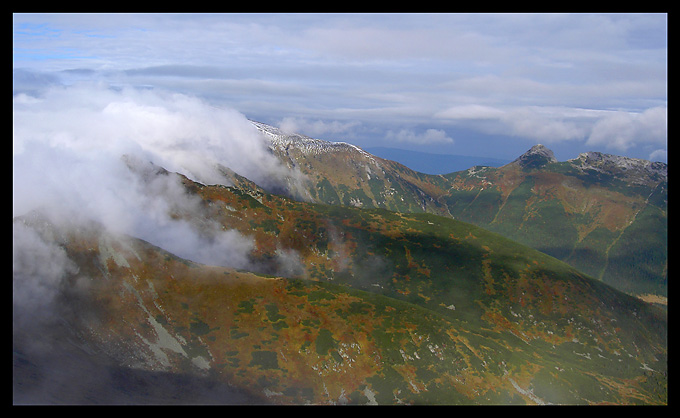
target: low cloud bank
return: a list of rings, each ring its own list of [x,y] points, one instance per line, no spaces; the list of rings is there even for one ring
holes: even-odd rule
[[[131,89],[113,90],[101,85],[88,84],[51,88],[36,97],[20,94],[14,97],[13,178],[13,216],[20,216],[38,208],[49,213],[51,220],[96,221],[115,233],[123,233],[146,240],[179,256],[201,263],[249,268],[248,255],[254,245],[251,239],[234,230],[225,230],[218,224],[205,221],[200,227],[171,213],[197,214],[201,210],[198,198],[187,194],[176,176],[156,175],[149,177],[131,171],[128,165],[130,159],[151,163],[205,184],[229,184],[218,169],[221,164],[265,187],[281,187],[283,182],[297,176],[268,152],[266,140],[245,116],[234,110],[215,108],[195,98],[173,93]],[[25,238],[15,229],[15,243]]]
[[[472,104],[451,107],[435,114],[434,118],[458,124],[468,124],[491,133],[503,133],[519,137],[529,138],[545,143],[553,143],[565,141],[580,141],[589,146],[604,148],[619,152],[624,152],[636,146],[642,146],[657,150],[653,157],[661,158],[667,142],[667,108],[663,106],[655,107],[639,112],[582,109],[559,107],[546,107],[530,106],[505,109],[496,107]]]
[[[228,230],[205,215],[206,208],[198,196],[188,193],[175,171],[204,184],[228,184],[219,167],[226,167],[266,187],[279,187],[297,176],[269,153],[266,140],[242,114],[232,110],[214,108],[196,99],[182,95],[136,90],[112,90],[97,84],[44,89],[34,96],[19,94],[14,97],[13,174],[13,340],[15,390],[14,403],[57,403],[204,402],[231,403],[248,402],[250,398],[221,384],[191,376],[162,375],[116,366],[114,359],[92,347],[82,349],[73,333],[72,313],[81,320],[88,315],[86,296],[91,282],[60,244],[66,228],[73,226],[87,230],[91,226],[104,227],[108,233],[129,235],[147,241],[180,257],[201,263],[253,270],[259,269],[251,255],[254,245],[253,239],[235,230]],[[278,256],[279,270],[299,274],[295,252],[285,251]],[[139,396],[129,389],[131,384],[141,386],[147,393]],[[187,380],[192,389],[186,392]]]

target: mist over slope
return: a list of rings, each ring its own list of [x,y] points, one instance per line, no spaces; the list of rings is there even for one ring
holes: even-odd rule
[[[424,175],[350,145],[281,134],[234,111],[214,108],[187,96],[147,91],[110,91],[98,85],[50,90],[40,97],[15,96],[13,246],[13,350],[15,402],[77,403],[152,402],[194,402],[253,403],[415,403],[440,404],[519,403],[666,403],[666,313],[607,286],[553,258],[470,224],[424,212],[451,214],[439,191],[452,179]],[[98,381],[82,395],[59,388]],[[54,361],[83,368],[54,367]],[[161,378],[168,385],[150,391]],[[202,388],[183,393],[182,385]],[[139,387],[147,396],[128,392]]]
[[[48,90],[38,99],[21,94],[14,98],[13,177],[13,216],[19,216],[37,208],[46,209],[53,220],[62,219],[100,222],[112,231],[129,234],[146,240],[188,258],[212,264],[242,266],[242,255],[250,249],[250,243],[237,233],[213,228],[209,234],[201,233],[171,214],[198,210],[197,203],[178,185],[175,177],[161,176],[135,177],[127,167],[131,164],[142,165],[150,163],[207,184],[231,184],[229,173],[235,171],[267,188],[288,189],[302,176],[284,166],[269,152],[267,143],[244,116],[234,110],[214,108],[198,100],[183,95],[127,89],[116,91],[95,84]]]
[[[67,342],[106,376],[121,366],[147,386],[157,371],[199,380],[209,389],[224,384],[222,402],[297,404],[394,404],[600,403],[647,404],[666,403],[666,324],[664,312],[588,278],[556,260],[471,225],[441,217],[308,204],[265,193],[197,183],[185,178],[182,183],[202,200],[212,219],[252,237],[256,244],[251,254],[253,265],[277,274],[272,276],[190,262],[140,240],[108,233],[99,226],[56,227],[37,214],[15,219],[15,228],[28,230],[53,255],[53,266],[76,266],[51,275],[55,282],[51,308],[38,310],[45,321],[63,324],[32,340],[25,327],[15,326],[14,348],[21,377],[26,375],[25,365],[46,364],[40,345],[49,344],[50,336]],[[153,393],[161,398],[177,391],[168,381],[168,392]],[[195,213],[185,213],[189,222],[201,221]],[[35,388],[35,384],[24,376],[23,387]],[[15,302],[15,313],[27,305]],[[98,400],[102,393],[90,392]]]

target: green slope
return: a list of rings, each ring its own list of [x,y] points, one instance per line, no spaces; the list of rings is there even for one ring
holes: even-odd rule
[[[364,209],[299,202],[266,193],[251,184],[241,188],[203,185],[181,178],[187,192],[201,199],[201,211],[172,213],[194,224],[197,229],[213,227],[209,219],[254,239],[250,272],[191,263],[137,239],[109,235],[100,229],[62,229],[26,219],[14,220],[38,230],[45,241],[58,245],[76,266],[60,285],[59,303],[68,308],[60,316],[71,334],[68,338],[88,353],[97,353],[119,367],[200,377],[221,382],[247,394],[247,399],[284,404],[372,404],[521,404],[530,403],[587,404],[592,403],[667,404],[667,320],[664,312],[583,274],[559,260],[471,224],[430,214],[404,214],[381,209]]]
[[[451,190],[446,200],[451,215],[458,219],[473,223],[563,260],[583,272],[631,294],[646,294],[667,295],[667,181],[644,185],[634,185],[594,172],[577,173],[571,163],[553,163],[539,170],[521,171],[509,166],[498,169],[487,168],[484,173],[484,183],[477,177],[466,172],[453,174],[449,177],[460,186]]]
[[[602,367],[601,375],[609,375],[608,367],[634,368],[622,365],[643,351],[651,356],[639,359],[638,368],[650,361],[665,368],[665,314],[584,275],[554,258],[520,245],[498,235],[459,221],[427,214],[401,214],[379,209],[365,210],[334,206],[304,204],[256,192],[252,193],[268,210],[249,210],[246,200],[254,198],[226,188],[186,183],[197,193],[213,202],[223,199],[233,207],[243,207],[237,218],[218,208],[213,216],[229,228],[236,228],[256,238],[262,259],[274,260],[273,250],[282,246],[297,251],[304,268],[301,278],[342,284],[407,302],[427,309],[450,320],[459,322],[461,327],[497,341],[503,341],[502,346],[514,352],[527,350],[526,345],[538,345],[549,352],[561,346],[564,350],[556,357],[567,363],[574,362],[591,373]],[[626,347],[625,341],[643,341],[650,345],[641,351]],[[278,232],[266,228],[267,220],[280,220]],[[247,227],[243,228],[243,219],[251,219]],[[638,315],[645,315],[644,322],[639,322]],[[632,336],[638,332],[644,333],[645,337]],[[527,355],[534,359],[533,347]]]
[[[482,230],[452,221],[437,225],[438,218],[427,215],[408,217],[404,226],[412,234],[397,238],[375,237],[385,249],[386,266],[376,268],[365,278],[354,268],[344,276],[334,274],[332,282],[259,276],[251,273],[187,262],[141,241],[102,235],[102,231],[60,233],[62,247],[79,266],[79,273],[67,279],[65,288],[85,287],[88,291],[66,292],[61,301],[70,307],[65,315],[82,345],[106,354],[121,365],[135,369],[172,372],[223,381],[258,401],[287,404],[364,403],[466,404],[549,403],[665,403],[665,321],[649,306],[578,274],[561,263],[543,256],[535,269],[526,267],[527,255],[513,243],[502,240],[485,250],[487,242]],[[324,215],[342,223],[364,212],[327,207]],[[443,233],[479,233],[450,248],[441,248]],[[396,215],[379,212],[369,214],[373,221]],[[403,264],[399,246],[411,254]],[[355,258],[350,265],[357,266],[364,257]],[[382,269],[394,270],[391,275],[379,274]],[[439,247],[439,256],[429,252]]]
[[[287,164],[308,177],[304,187],[307,195],[313,202],[367,208],[383,208],[399,212],[432,213],[465,221],[493,231],[564,261],[584,272],[630,294],[652,294],[662,298],[667,297],[667,220],[667,182],[665,178],[665,164],[654,163],[597,153],[584,153],[576,159],[558,163],[551,151],[542,146],[536,146],[513,162],[502,167],[476,167],[445,175],[430,175],[417,172],[395,162],[375,157],[355,147],[293,135],[287,136],[271,127],[259,124],[261,130],[274,130],[285,146],[274,146],[273,151]]]

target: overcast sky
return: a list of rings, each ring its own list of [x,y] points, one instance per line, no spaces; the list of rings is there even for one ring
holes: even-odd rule
[[[587,150],[667,162],[667,14],[471,14],[64,14],[14,14],[13,41],[14,93],[40,97],[50,87],[95,82],[114,87],[134,86],[140,88],[184,93],[217,107],[234,110],[250,118],[322,139],[351,142],[361,147],[386,146],[431,152],[513,159],[538,142],[552,149],[560,161],[572,158]]]

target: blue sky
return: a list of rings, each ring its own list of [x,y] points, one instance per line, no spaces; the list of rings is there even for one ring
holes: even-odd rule
[[[350,142],[361,147],[385,146],[430,152],[513,159],[538,142],[552,149],[560,161],[572,158],[587,150],[667,162],[667,14],[124,14],[14,14],[13,41],[14,93],[38,97],[56,86],[96,83],[118,88],[126,86],[187,94],[220,108],[234,109],[247,117],[321,139]]]

